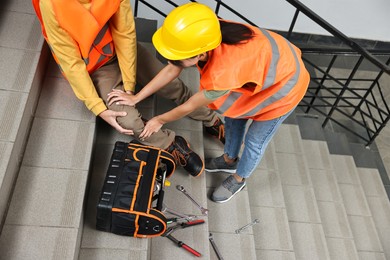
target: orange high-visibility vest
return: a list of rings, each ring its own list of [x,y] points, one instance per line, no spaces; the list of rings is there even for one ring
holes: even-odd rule
[[[309,75],[301,59],[301,54],[300,50],[280,35],[257,27],[249,26],[253,31],[255,36],[246,42],[238,45],[228,45],[223,43],[215,49],[208,52],[209,58],[203,69],[198,66],[201,75],[200,84],[201,90],[230,90],[227,94],[212,102],[209,107],[228,117],[235,118],[249,118],[257,121],[274,119],[287,113],[297,105],[305,95],[310,79]]]
[[[91,0],[91,7],[89,11],[81,5],[78,0],[51,0],[56,17],[59,24],[75,41],[89,73],[91,73],[106,63],[114,54],[114,46],[110,29],[107,23],[110,18],[119,9],[120,0]],[[46,41],[50,44],[47,37],[39,6],[39,0],[32,0],[35,11],[40,22],[43,35]],[[54,59],[59,62],[53,53]]]

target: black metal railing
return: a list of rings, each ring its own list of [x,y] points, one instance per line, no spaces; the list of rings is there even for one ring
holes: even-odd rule
[[[330,33],[335,38],[343,43],[344,48],[333,48],[325,45],[319,48],[308,48],[303,44],[299,45],[302,51],[304,62],[311,74],[311,81],[308,91],[299,106],[306,113],[315,113],[324,117],[322,125],[324,127],[331,122],[352,134],[369,146],[384,128],[390,119],[390,111],[386,99],[386,94],[389,95],[390,89],[384,94],[381,83],[390,81],[390,51],[369,51],[345,35],[300,2],[295,0],[285,0],[293,6],[296,10],[288,29],[281,34],[294,43],[294,27],[300,14],[304,15]],[[220,0],[215,0],[216,5],[214,11],[218,15],[222,9],[235,15],[246,23],[256,26],[256,24]],[[137,16],[139,2],[165,17],[165,13],[144,0],[136,0],[134,14]],[[163,0],[174,8],[179,5],[169,0]],[[344,64],[340,67],[340,63],[349,63],[349,65]]]
[[[385,126],[389,120],[389,108],[382,88],[381,83],[389,81],[390,77],[385,71],[373,66],[375,68],[365,68],[359,71],[365,59],[362,55],[357,55],[355,51],[337,50],[326,50],[326,54],[329,58],[329,65],[322,67],[311,61],[306,50],[304,58],[306,64],[314,69],[315,73],[312,73],[311,82],[308,90],[300,105],[308,113],[312,110],[325,117],[322,126],[325,127],[330,121],[364,141],[367,146],[371,144]],[[340,69],[335,64],[338,59],[348,57],[354,61],[350,69]],[[311,50],[310,53],[316,56],[324,55],[324,50]],[[340,70],[345,76],[334,76],[333,74],[340,74]],[[388,65],[390,61],[389,57],[386,63]],[[319,60],[317,57],[313,60]]]
[[[308,114],[312,109],[324,117],[323,127],[332,122],[359,138],[368,146],[374,141],[390,119],[390,112],[385,95],[382,88],[381,83],[388,81],[390,73],[390,51],[369,51],[345,35],[298,1],[292,0],[285,0],[295,7],[296,11],[287,34],[287,38],[291,38],[294,26],[300,13],[305,15],[343,43],[344,48],[333,49],[329,48],[301,48],[305,64],[311,68],[311,84],[305,96],[300,105]],[[340,60],[345,63],[350,62],[349,67],[344,64],[340,66],[336,64]],[[328,57],[328,64],[317,64],[319,60],[326,61]],[[386,59],[385,63],[380,59]],[[386,90],[390,93],[390,89]]]

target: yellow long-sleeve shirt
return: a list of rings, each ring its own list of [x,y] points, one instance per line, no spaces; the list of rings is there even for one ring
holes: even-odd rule
[[[77,44],[67,32],[61,27],[56,19],[51,0],[40,0],[40,8],[49,46],[57,58],[62,71],[66,78],[69,82],[77,98],[84,102],[87,108],[97,115],[107,109],[103,101],[99,96],[92,81],[82,57]],[[136,68],[136,38],[134,18],[132,12],[129,0],[121,0],[120,5],[116,13],[112,16],[108,22],[110,27],[115,48],[116,57],[117,56],[125,90],[134,91],[135,86]],[[91,4],[89,0],[78,0],[85,8],[89,10]]]

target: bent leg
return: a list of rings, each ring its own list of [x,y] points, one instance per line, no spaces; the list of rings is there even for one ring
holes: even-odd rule
[[[243,141],[246,128],[246,125],[248,121],[248,119],[237,119],[226,117],[225,118],[225,140],[224,152],[230,159],[234,159],[238,157],[239,155],[240,150],[242,146],[242,141]]]
[[[111,90],[115,88],[123,90],[123,85],[120,71],[117,60],[114,60],[99,69],[91,75],[94,84],[99,95],[104,101],[109,109],[115,111],[124,111],[128,114],[123,117],[117,117],[118,124],[126,129],[130,129],[134,131],[134,137],[144,144],[158,147],[164,149],[168,148],[173,141],[176,134],[172,131],[167,129],[158,131],[148,138],[141,140],[139,140],[139,136],[144,127],[144,123],[138,110],[134,107],[122,105],[114,105],[108,106],[107,101],[107,95]]]
[[[287,114],[280,117],[272,120],[262,121],[253,121],[250,125],[248,129],[247,133],[245,137],[245,144],[242,156],[237,166],[237,170],[236,174],[242,178],[248,178],[253,172],[260,162],[269,143],[285,119],[291,114],[293,110]]]

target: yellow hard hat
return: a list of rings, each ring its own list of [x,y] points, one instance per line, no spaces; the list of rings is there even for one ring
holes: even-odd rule
[[[169,60],[181,60],[193,57],[197,55],[213,49],[220,45],[222,38],[219,22],[217,16],[210,8],[205,5],[197,3],[188,3],[174,9],[166,18],[161,28],[158,29],[154,34],[152,40],[155,47],[162,56]]]

